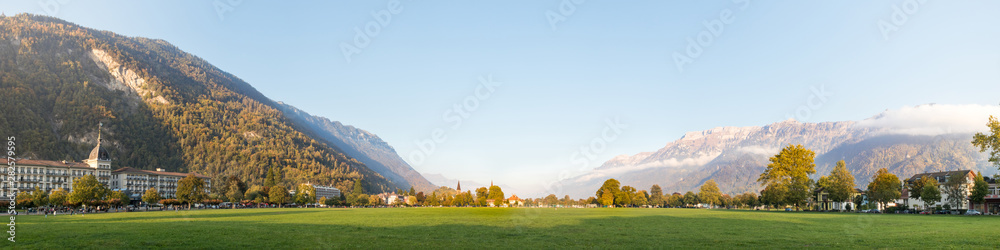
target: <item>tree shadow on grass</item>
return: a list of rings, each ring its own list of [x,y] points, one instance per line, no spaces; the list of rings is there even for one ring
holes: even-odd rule
[[[246,217],[267,216],[297,214],[303,214],[325,212],[334,212],[343,210],[284,210],[279,210],[252,212],[232,213],[221,213],[211,210],[198,210],[166,211],[133,212],[123,213],[89,213],[90,217],[78,214],[74,215],[60,215],[53,218],[66,218],[64,216],[69,216],[66,222],[87,223],[118,222],[140,221],[168,219],[202,219],[225,218]],[[136,216],[134,217],[108,217],[103,215]],[[46,223],[45,219],[35,220],[29,222],[42,223]]]
[[[495,216],[467,216],[439,215],[424,219],[404,213],[382,213],[378,211],[357,211],[360,213],[324,214],[315,213],[338,210],[272,211],[231,215],[192,217],[190,221],[139,221],[124,223],[31,224],[19,227],[19,246],[31,248],[227,248],[299,249],[354,248],[445,248],[706,248],[790,248],[813,247],[842,248],[922,248],[930,246],[944,246],[960,248],[999,248],[998,241],[980,240],[1000,234],[997,230],[968,229],[960,232],[964,237],[930,237],[934,230],[923,234],[898,234],[908,229],[896,229],[898,216],[868,217],[859,216],[805,216],[795,213],[735,213],[714,211],[683,213],[668,210],[636,213],[627,210],[602,212],[543,212],[526,220],[518,219],[516,213],[505,213]],[[856,234],[845,234],[839,226],[855,223],[857,218],[874,218],[868,231]],[[295,217],[270,217],[266,220],[213,221],[209,218],[272,215],[282,212]],[[788,222],[767,217],[781,217],[793,216],[802,222]],[[450,218],[449,223],[437,223]]]

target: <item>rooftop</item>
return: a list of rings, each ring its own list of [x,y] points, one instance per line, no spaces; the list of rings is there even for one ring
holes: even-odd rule
[[[182,177],[186,177],[189,173],[168,172],[164,171],[143,170],[129,167],[122,168],[112,171],[112,173],[122,173],[139,174],[162,175],[175,176]],[[195,173],[190,173],[197,177],[204,178],[211,178],[208,176]]]
[[[80,162],[57,161],[47,160],[20,159],[19,159],[15,160],[16,165],[31,166],[59,167],[73,168],[88,169],[94,169],[87,164]],[[4,158],[0,160],[0,164],[7,165],[8,163],[8,158]]]

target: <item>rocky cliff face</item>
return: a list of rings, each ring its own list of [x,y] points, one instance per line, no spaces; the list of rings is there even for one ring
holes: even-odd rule
[[[971,132],[953,129],[960,126],[943,125],[935,123],[926,127],[920,127],[918,131],[942,131],[938,133],[908,133],[914,128],[886,125],[900,123],[889,120],[898,117],[898,113],[887,112],[862,121],[803,123],[791,120],[761,126],[745,127],[720,127],[702,131],[688,132],[682,137],[655,151],[614,157],[588,173],[565,182],[566,190],[580,190],[570,195],[591,196],[604,180],[615,177],[624,184],[644,190],[655,184],[661,185],[665,192],[682,192],[696,189],[707,180],[714,179],[726,193],[756,192],[761,188],[755,181],[769,162],[769,158],[779,152],[781,148],[791,144],[801,144],[817,153],[817,179],[819,175],[827,175],[837,161],[844,160],[855,177],[858,187],[864,187],[879,168],[886,168],[902,178],[925,172],[964,169],[972,169],[991,174],[996,171],[985,159],[984,155],[970,145]],[[916,109],[941,109],[941,106],[917,106]],[[932,129],[937,126],[943,126],[949,129]]]
[[[292,106],[279,102],[278,104],[286,116],[305,126],[314,133],[315,137],[325,140],[343,150],[349,155],[357,159],[370,168],[381,174],[395,183],[401,188],[406,189],[412,186],[418,191],[430,192],[438,188],[404,161],[390,145],[375,134],[364,130],[322,117],[314,116]]]

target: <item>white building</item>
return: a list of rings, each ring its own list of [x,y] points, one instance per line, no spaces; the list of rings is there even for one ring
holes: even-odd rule
[[[86,175],[94,175],[100,183],[113,190],[124,190],[130,192],[133,200],[137,200],[150,187],[156,187],[163,197],[171,198],[175,197],[177,182],[188,174],[180,173],[166,172],[161,169],[157,171],[143,170],[126,167],[115,171],[111,171],[111,159],[108,151],[103,148],[99,129],[97,145],[91,150],[88,158],[82,162],[21,159],[15,160],[15,168],[17,179],[14,185],[21,191],[32,191],[36,186],[47,193],[55,189],[62,188],[68,191],[72,191],[72,185],[74,181]],[[6,196],[11,190],[7,187],[11,182],[3,180],[0,184],[0,196]],[[196,176],[205,179],[206,193],[211,186],[210,177],[196,174]],[[0,163],[7,165],[7,158],[2,158]]]
[[[965,193],[966,199],[963,199],[961,206],[953,209],[969,209],[968,198],[974,185],[974,180],[976,176],[976,172],[969,170],[960,170],[958,171],[950,171],[918,174],[904,181],[903,186],[904,184],[899,203],[907,204],[908,208],[914,208],[915,204],[917,209],[927,209],[926,204],[921,200],[915,199],[910,196],[910,191],[907,187],[909,183],[920,180],[924,176],[934,179],[939,183],[938,187],[941,194],[941,200],[931,206],[943,206],[948,203],[948,195],[944,186],[950,177],[956,175],[960,175],[965,176],[965,183],[961,185]]]
[[[335,187],[329,186],[313,185],[313,186],[316,190],[316,195],[317,199],[322,198],[320,197],[325,197],[328,199],[339,199],[341,194],[341,191]]]
[[[97,144],[90,153],[88,158],[82,162],[77,162],[42,160],[20,159],[15,160],[15,172],[17,177],[16,188],[23,191],[30,191],[37,187],[46,192],[60,188],[70,191],[74,181],[86,175],[94,175],[98,181],[107,186],[111,176],[110,158],[108,153],[101,145],[101,138],[99,133]],[[9,187],[10,181],[4,181],[0,186],[0,195],[5,196],[11,191]],[[0,162],[6,166],[8,163],[8,159],[4,158]]]
[[[150,188],[156,188],[162,198],[176,198],[176,191],[179,181],[189,175],[185,173],[167,172],[158,167],[155,171],[138,169],[127,167],[112,171],[110,185],[111,189],[123,191],[130,194],[131,200],[141,200],[141,196]],[[205,183],[205,193],[210,192],[211,184],[211,177],[199,174],[194,174],[195,177],[202,178]]]

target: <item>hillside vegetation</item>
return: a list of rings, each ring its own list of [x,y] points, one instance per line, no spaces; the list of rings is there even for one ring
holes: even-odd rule
[[[319,184],[333,184],[343,190],[350,190],[354,181],[363,180],[363,187],[370,192],[395,189],[393,183],[337,149],[304,133],[276,107],[274,102],[237,77],[222,71],[196,56],[186,53],[162,40],[122,36],[106,31],[93,30],[50,17],[23,14],[0,18],[0,106],[0,134],[17,136],[18,157],[59,160],[82,160],[96,142],[98,122],[105,124],[102,136],[113,158],[113,168],[130,167],[145,169],[164,168],[170,171],[195,172],[213,176],[217,181],[229,175],[235,175],[252,183],[260,183],[269,167],[279,167],[285,175],[286,185],[308,181]]]

